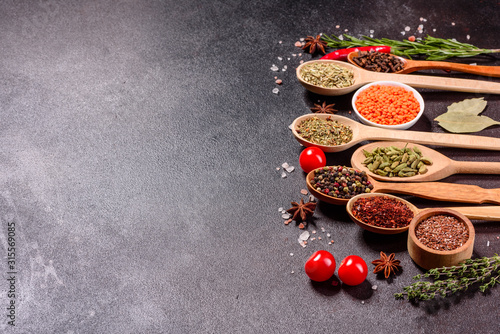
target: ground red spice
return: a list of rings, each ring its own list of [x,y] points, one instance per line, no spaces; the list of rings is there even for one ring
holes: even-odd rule
[[[404,203],[396,199],[386,196],[371,196],[369,197],[360,197],[353,205],[352,212],[355,217],[367,224],[380,227],[389,228],[399,228],[408,226],[414,216],[413,211]]]

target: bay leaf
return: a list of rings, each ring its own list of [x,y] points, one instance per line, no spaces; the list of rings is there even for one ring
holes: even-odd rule
[[[447,107],[448,112],[461,112],[468,113],[474,115],[479,115],[485,108],[488,102],[483,100],[485,99],[481,97],[482,98],[478,98],[466,99],[460,102],[456,102]]]
[[[466,112],[454,111],[445,113],[435,118],[435,120],[439,122],[439,125],[448,131],[454,133],[466,133],[477,132],[482,130],[490,126],[495,125],[500,125],[500,123],[486,116],[479,116]]]

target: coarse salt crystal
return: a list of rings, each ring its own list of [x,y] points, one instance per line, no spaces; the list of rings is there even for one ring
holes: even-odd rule
[[[289,165],[287,162],[283,162],[285,163],[282,163],[281,167],[286,169],[287,167],[288,169]]]
[[[337,30],[339,27],[340,29],[340,25],[336,25]]]
[[[343,30],[346,32],[348,32],[348,29]]]
[[[279,89],[278,88],[274,88],[272,91],[272,93],[277,94],[279,93]]]
[[[301,194],[306,195],[308,194],[308,191],[305,189],[301,189],[300,192]]]
[[[291,216],[291,214],[287,213],[286,214],[282,214],[282,218],[285,219],[289,219]]]
[[[305,241],[309,239],[310,235],[311,234],[307,231],[302,232],[299,236],[299,240],[298,238],[299,243],[301,241]]]
[[[405,32],[403,31],[400,33],[403,35],[405,35]]]
[[[322,239],[319,235],[318,240],[322,240]]]
[[[270,69],[275,72],[279,70],[279,68],[274,64],[273,64]]]
[[[452,22],[451,25],[454,26],[455,26],[455,22]]]
[[[286,168],[286,171],[289,173],[293,172],[295,169],[295,167],[294,166],[290,166]]]
[[[343,40],[343,35],[339,35],[338,38],[341,40]]]
[[[299,243],[304,249],[306,247],[306,243],[304,242],[299,242]]]
[[[280,39],[279,44],[282,44],[282,41]]]
[[[468,65],[477,66],[477,63],[471,63]]]
[[[288,57],[287,56],[287,60],[290,60],[292,58]]]
[[[377,285],[373,285],[372,288],[372,290],[377,290],[378,286]]]
[[[324,232],[325,232],[325,231],[324,227],[321,227],[321,231]]]
[[[489,247],[490,245],[490,241],[487,241],[487,245],[485,246]]]
[[[433,29],[433,32],[436,32],[436,29]]]
[[[287,176],[287,174],[283,171],[282,170],[281,176],[282,178],[286,178]]]
[[[292,54],[293,57],[296,57],[298,55],[296,54]]]
[[[294,271],[292,269],[291,274],[294,274]]]
[[[412,29],[408,26],[407,26],[403,29],[407,32],[411,30]]]
[[[279,57],[276,58],[281,61],[282,59],[283,61],[283,58],[279,56]]]
[[[301,38],[299,39],[301,42],[305,40],[305,38]]]
[[[316,230],[313,230],[312,233],[315,234],[317,233]]]
[[[302,45],[303,44],[299,41],[295,42],[295,44],[296,47],[301,47]]]
[[[304,60],[300,60],[299,64],[300,62],[300,64],[304,63]]]
[[[309,196],[309,201],[314,202],[315,201],[315,197],[312,195]]]
[[[470,35],[468,35],[466,36],[467,40],[470,40]]]
[[[329,237],[332,235],[329,233],[326,234],[328,238]]]
[[[277,211],[281,212],[285,209],[282,207],[281,207],[277,209],[279,210]]]
[[[275,82],[276,84],[281,85],[282,84],[282,80],[280,79],[276,79]]]
[[[371,30],[369,31],[371,35],[372,34],[374,33],[374,30]]]
[[[293,256],[295,254],[291,253],[290,252],[290,256]]]
[[[289,125],[288,127],[291,131],[293,129],[293,123]]]

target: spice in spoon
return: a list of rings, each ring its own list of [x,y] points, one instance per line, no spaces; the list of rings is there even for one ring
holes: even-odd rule
[[[328,166],[330,167],[319,168],[314,171],[314,176],[310,182],[311,186],[319,192],[332,197],[342,199],[348,199],[360,193],[369,193],[373,187],[365,172],[360,171],[344,166]]]
[[[356,200],[352,207],[352,215],[364,223],[374,226],[386,228],[400,228],[408,226],[414,216],[413,211],[402,201],[386,196],[373,196],[368,197],[362,197]]]
[[[352,70],[327,62],[312,62],[304,65],[300,72],[302,79],[310,84],[326,88],[343,88],[351,86],[354,84],[354,75]]]
[[[303,139],[317,144],[329,146],[335,146],[345,144],[352,140],[352,130],[349,126],[342,124],[328,116],[325,119],[314,116],[303,120],[297,127],[296,131]]]

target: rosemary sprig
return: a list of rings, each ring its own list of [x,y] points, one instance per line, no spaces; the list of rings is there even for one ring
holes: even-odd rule
[[[410,58],[416,55],[425,55],[427,60],[441,60],[453,57],[471,57],[481,54],[496,53],[500,53],[500,49],[482,49],[470,44],[458,42],[454,39],[445,39],[428,36],[423,39],[420,38],[413,42],[408,40],[397,41],[386,38],[378,39],[362,36],[358,38],[345,34],[344,33],[343,40],[334,35],[331,36],[323,35],[322,38],[330,48],[346,48],[366,46],[376,46],[383,45],[390,46],[393,54]]]
[[[414,279],[419,281],[403,288],[404,292],[395,294],[396,299],[404,299],[405,297],[409,300],[429,300],[439,296],[445,297],[449,295],[460,291],[464,291],[474,284],[480,283],[479,290],[484,293],[487,289],[491,288],[500,282],[500,257],[496,253],[492,258],[484,257],[466,261],[461,265],[431,269],[424,274],[415,276]],[[421,280],[424,278],[431,278],[435,280],[433,282]]]

